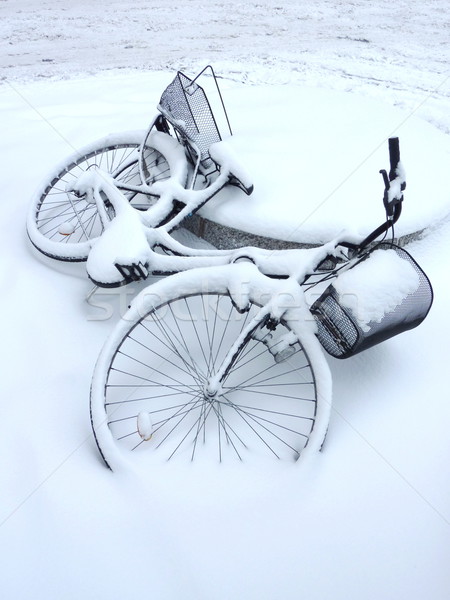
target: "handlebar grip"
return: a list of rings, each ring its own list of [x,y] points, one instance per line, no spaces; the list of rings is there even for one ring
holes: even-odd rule
[[[395,180],[397,168],[400,161],[400,153],[399,140],[398,136],[393,138],[389,138],[389,151],[390,163],[389,180],[391,181]]]

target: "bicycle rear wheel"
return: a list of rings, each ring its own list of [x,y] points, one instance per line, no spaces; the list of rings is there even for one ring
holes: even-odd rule
[[[303,341],[297,322],[281,321],[274,331],[262,321],[255,332],[243,338],[222,384],[221,393],[213,398],[207,395],[206,383],[217,371],[243,330],[260,311],[259,302],[252,298],[244,310],[238,310],[228,291],[227,278],[235,264],[214,269],[214,283],[206,292],[201,279],[192,272],[176,274],[147,288],[146,309],[142,312],[138,301],[104,347],[96,366],[91,389],[91,420],[98,447],[107,465],[114,471],[122,461],[132,460],[138,463],[156,460],[196,460],[208,457],[218,461],[245,460],[257,457],[296,461],[303,452],[320,449],[327,428],[331,393],[330,374],[319,345],[313,334]],[[277,352],[277,339],[293,341],[288,353]]]
[[[99,140],[68,158],[48,177],[34,195],[27,220],[27,232],[34,246],[45,255],[64,261],[85,261],[91,246],[91,241],[101,235],[103,227],[96,205],[74,195],[66,190],[82,173],[94,165],[112,174],[117,182],[133,185],[142,184],[139,169],[139,150],[143,137],[141,132],[112,135]],[[170,178],[170,170],[167,158],[149,143],[142,150],[146,173],[146,184]],[[155,199],[146,194],[124,191],[125,195],[136,209],[144,210],[151,206]],[[113,215],[113,208],[107,205],[107,210]]]

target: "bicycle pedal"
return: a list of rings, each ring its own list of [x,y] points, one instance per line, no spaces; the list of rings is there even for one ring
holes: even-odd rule
[[[138,263],[133,263],[128,265],[117,263],[115,263],[115,266],[118,270],[126,282],[130,283],[135,281],[144,280],[148,277],[149,273],[147,263],[143,264],[140,262]]]

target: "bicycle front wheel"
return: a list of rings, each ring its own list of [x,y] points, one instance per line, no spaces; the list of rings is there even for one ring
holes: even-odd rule
[[[117,182],[137,186],[142,183],[139,168],[139,150],[144,134],[140,132],[112,135],[97,141],[68,158],[48,177],[34,195],[27,219],[27,231],[33,245],[44,254],[56,259],[66,261],[84,261],[88,256],[92,241],[102,234],[103,228],[96,204],[77,197],[67,190],[83,172],[95,165],[111,174]],[[170,178],[170,166],[165,156],[149,143],[142,148],[142,155],[145,167],[146,183],[152,183]],[[144,210],[151,206],[155,199],[148,195],[129,191],[123,192],[132,205],[139,209]],[[112,207],[107,205],[107,209],[114,217]]]
[[[138,463],[159,457],[165,460],[192,460],[208,456],[220,462],[228,459],[241,460],[262,456],[295,462],[307,448],[312,451],[321,448],[327,427],[331,395],[330,375],[320,347],[313,334],[303,341],[298,322],[283,320],[274,329],[262,320],[248,336],[241,334],[260,313],[260,301],[251,298],[244,310],[238,309],[228,290],[227,276],[234,264],[214,270],[214,284],[205,292],[200,276],[192,272],[176,274],[147,288],[146,310],[136,309],[120,324],[104,348],[97,363],[91,390],[91,420],[98,447],[107,465],[114,470],[123,459],[133,459]],[[220,368],[231,347],[236,354],[221,385],[220,393],[212,397],[208,394],[207,383]],[[282,344],[284,352],[277,352],[277,340],[289,340],[291,345]]]

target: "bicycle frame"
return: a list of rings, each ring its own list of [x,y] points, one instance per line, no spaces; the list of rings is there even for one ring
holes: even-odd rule
[[[407,252],[391,243],[372,244],[389,231],[400,217],[405,184],[397,137],[389,140],[390,172],[383,171],[386,221],[363,239],[349,239],[345,232],[326,244],[307,249],[269,250],[253,247],[225,250],[191,248],[176,240],[170,232],[228,184],[236,185],[249,195],[254,186],[224,145],[205,92],[196,82],[179,73],[162,94],[157,114],[144,134],[132,132],[101,139],[60,165],[34,196],[27,226],[31,241],[43,254],[64,261],[86,261],[88,276],[99,287],[115,287],[148,278],[149,274],[171,275],[142,290],[110,336],[99,357],[91,389],[91,420],[99,449],[109,467],[115,439],[132,450],[153,439],[157,450],[175,430],[175,446],[169,449],[169,460],[188,439],[193,460],[199,438],[216,431],[220,461],[226,443],[239,459],[241,447],[248,449],[238,430],[250,435],[258,448],[296,461],[301,452],[320,450],[327,430],[331,399],[331,378],[322,348],[336,358],[346,358],[418,325],[425,317],[432,303],[432,289],[427,277]],[[95,164],[105,164],[108,172],[101,171]],[[387,288],[386,302],[378,299]]]
[[[254,247],[246,247],[236,250],[202,250],[190,248],[176,241],[170,233],[185,215],[186,211],[190,211],[201,202],[206,202],[212,190],[197,191],[179,190],[187,207],[158,227],[149,227],[148,222],[148,212],[141,213],[133,209],[108,174],[93,169],[81,175],[73,189],[77,194],[86,195],[96,203],[105,228],[104,234],[94,242],[87,263],[88,274],[93,282],[102,287],[111,287],[145,278],[150,272],[167,274],[195,268],[228,264],[244,259],[254,262],[262,273],[279,278],[294,277],[300,284],[310,275],[315,272],[316,266],[325,260],[327,256],[343,256],[342,251],[336,248],[345,240],[342,236],[320,247],[307,249],[267,250]],[[120,251],[116,245],[122,242],[126,245],[128,240],[135,240],[140,237],[141,243],[138,254],[127,261],[116,259]],[[114,227],[120,230],[121,239],[117,239],[117,244],[112,244],[109,234]],[[102,267],[96,264],[100,257],[105,262],[104,269],[109,274],[102,279],[97,276]],[[105,209],[105,201],[114,208],[115,218],[110,221]],[[227,178],[227,171],[219,176],[220,183],[220,177]],[[163,250],[164,254],[158,253],[154,248]]]
[[[244,183],[244,179],[248,181],[247,173],[239,176],[235,171],[243,169],[236,162],[228,164],[223,163],[223,153],[219,152],[219,146],[226,147],[226,142],[218,142],[210,149],[216,165],[213,177],[209,176],[205,178],[205,185],[201,188],[194,188],[197,178],[198,162],[194,167],[194,172],[189,175],[189,165],[183,147],[171,136],[155,129],[155,124],[161,116],[156,116],[149,128],[139,149],[139,167],[142,183],[138,185],[115,181],[116,187],[120,190],[157,197],[158,201],[153,205],[143,211],[143,219],[146,226],[155,227],[169,223],[172,230],[186,217],[196,211],[221,190],[227,184],[235,185],[249,195],[253,192],[253,186],[249,183]],[[148,184],[143,150],[149,141],[154,148],[163,152],[168,158],[172,174],[169,179],[154,183]],[[128,164],[124,163],[120,165],[120,172],[127,168]],[[133,159],[129,158],[129,164],[133,164]],[[111,173],[113,180],[116,174]],[[189,177],[191,183],[187,183]]]
[[[88,181],[79,180],[80,191],[91,195],[95,202],[110,203],[116,216],[93,246],[104,257],[103,239],[114,226],[114,221],[132,219],[131,231],[140,232],[143,241],[140,262],[124,261],[112,264],[125,282],[145,278],[148,273],[173,275],[147,287],[137,296],[105,345],[97,363],[91,390],[91,419],[98,447],[107,465],[113,470],[127,464],[117,452],[115,440],[132,451],[148,442],[157,452],[174,431],[174,443],[168,442],[168,461],[178,452],[191,454],[192,461],[202,434],[203,442],[212,434],[220,462],[227,448],[241,460],[241,447],[249,450],[243,439],[248,432],[257,446],[280,459],[279,446],[294,460],[321,449],[328,426],[331,398],[331,378],[321,348],[338,358],[345,358],[417,325],[424,319],[433,299],[429,284],[417,264],[409,262],[405,295],[375,314],[369,300],[369,328],[362,313],[360,331],[367,334],[353,340],[353,330],[346,329],[350,317],[345,311],[347,297],[354,295],[352,286],[361,272],[363,287],[367,282],[367,269],[345,272],[364,262],[369,269],[378,264],[380,246],[388,247],[388,272],[393,264],[392,284],[398,286],[397,272],[404,278],[405,270],[399,271],[394,246],[388,243],[371,247],[372,242],[391,228],[400,216],[404,176],[397,162],[391,179],[384,175],[387,221],[362,240],[349,240],[344,233],[326,244],[309,249],[267,250],[254,247],[225,250],[190,248],[172,238],[172,218],[158,227],[149,227],[115,186],[99,172],[91,171]],[[332,296],[330,289],[344,291],[337,299],[338,310],[326,300]],[[416,310],[409,302],[416,290],[423,299]],[[374,277],[375,287],[366,286],[378,299],[378,278]],[[292,373],[303,373],[304,368],[309,375],[294,381]],[[345,350],[340,354],[335,354],[329,340]],[[358,327],[358,314],[354,311],[355,321],[349,323]],[[198,193],[188,189],[187,196]],[[352,284],[345,289],[349,277]]]
[[[387,220],[359,243],[347,241],[345,233],[319,248],[272,251],[249,247],[236,250],[199,250],[186,247],[173,239],[169,234],[187,215],[196,211],[226,184],[231,172],[228,165],[223,164],[219,175],[210,187],[202,190],[185,189],[179,182],[180,165],[173,167],[177,177],[150,186],[149,191],[157,187],[160,197],[156,205],[143,212],[136,211],[121,192],[110,175],[94,169],[83,174],[77,181],[74,187],[75,194],[85,195],[96,204],[105,229],[104,234],[94,242],[87,263],[88,274],[95,284],[104,287],[111,287],[146,278],[149,273],[172,273],[200,267],[225,265],[244,258],[253,262],[263,274],[281,278],[293,277],[301,285],[315,273],[319,264],[330,256],[345,262],[362,253],[372,242],[395,224],[401,213],[402,192],[404,188],[404,175],[401,169],[397,172],[399,161],[398,144],[391,147],[391,163],[398,166],[392,169],[391,181],[383,171],[385,183],[385,206],[389,208]],[[120,251],[114,243],[114,229],[120,229],[121,238],[115,240],[125,248]],[[166,133],[156,132],[153,141],[168,142]],[[127,240],[140,240],[138,250],[127,248]],[[112,207],[116,216],[111,222],[105,208],[105,202]],[[103,266],[98,264],[100,259],[105,262],[105,275],[101,275]],[[170,138],[173,149],[179,151],[176,141]],[[183,207],[171,210],[174,202],[180,203]],[[154,248],[162,249],[165,254],[157,253]]]

